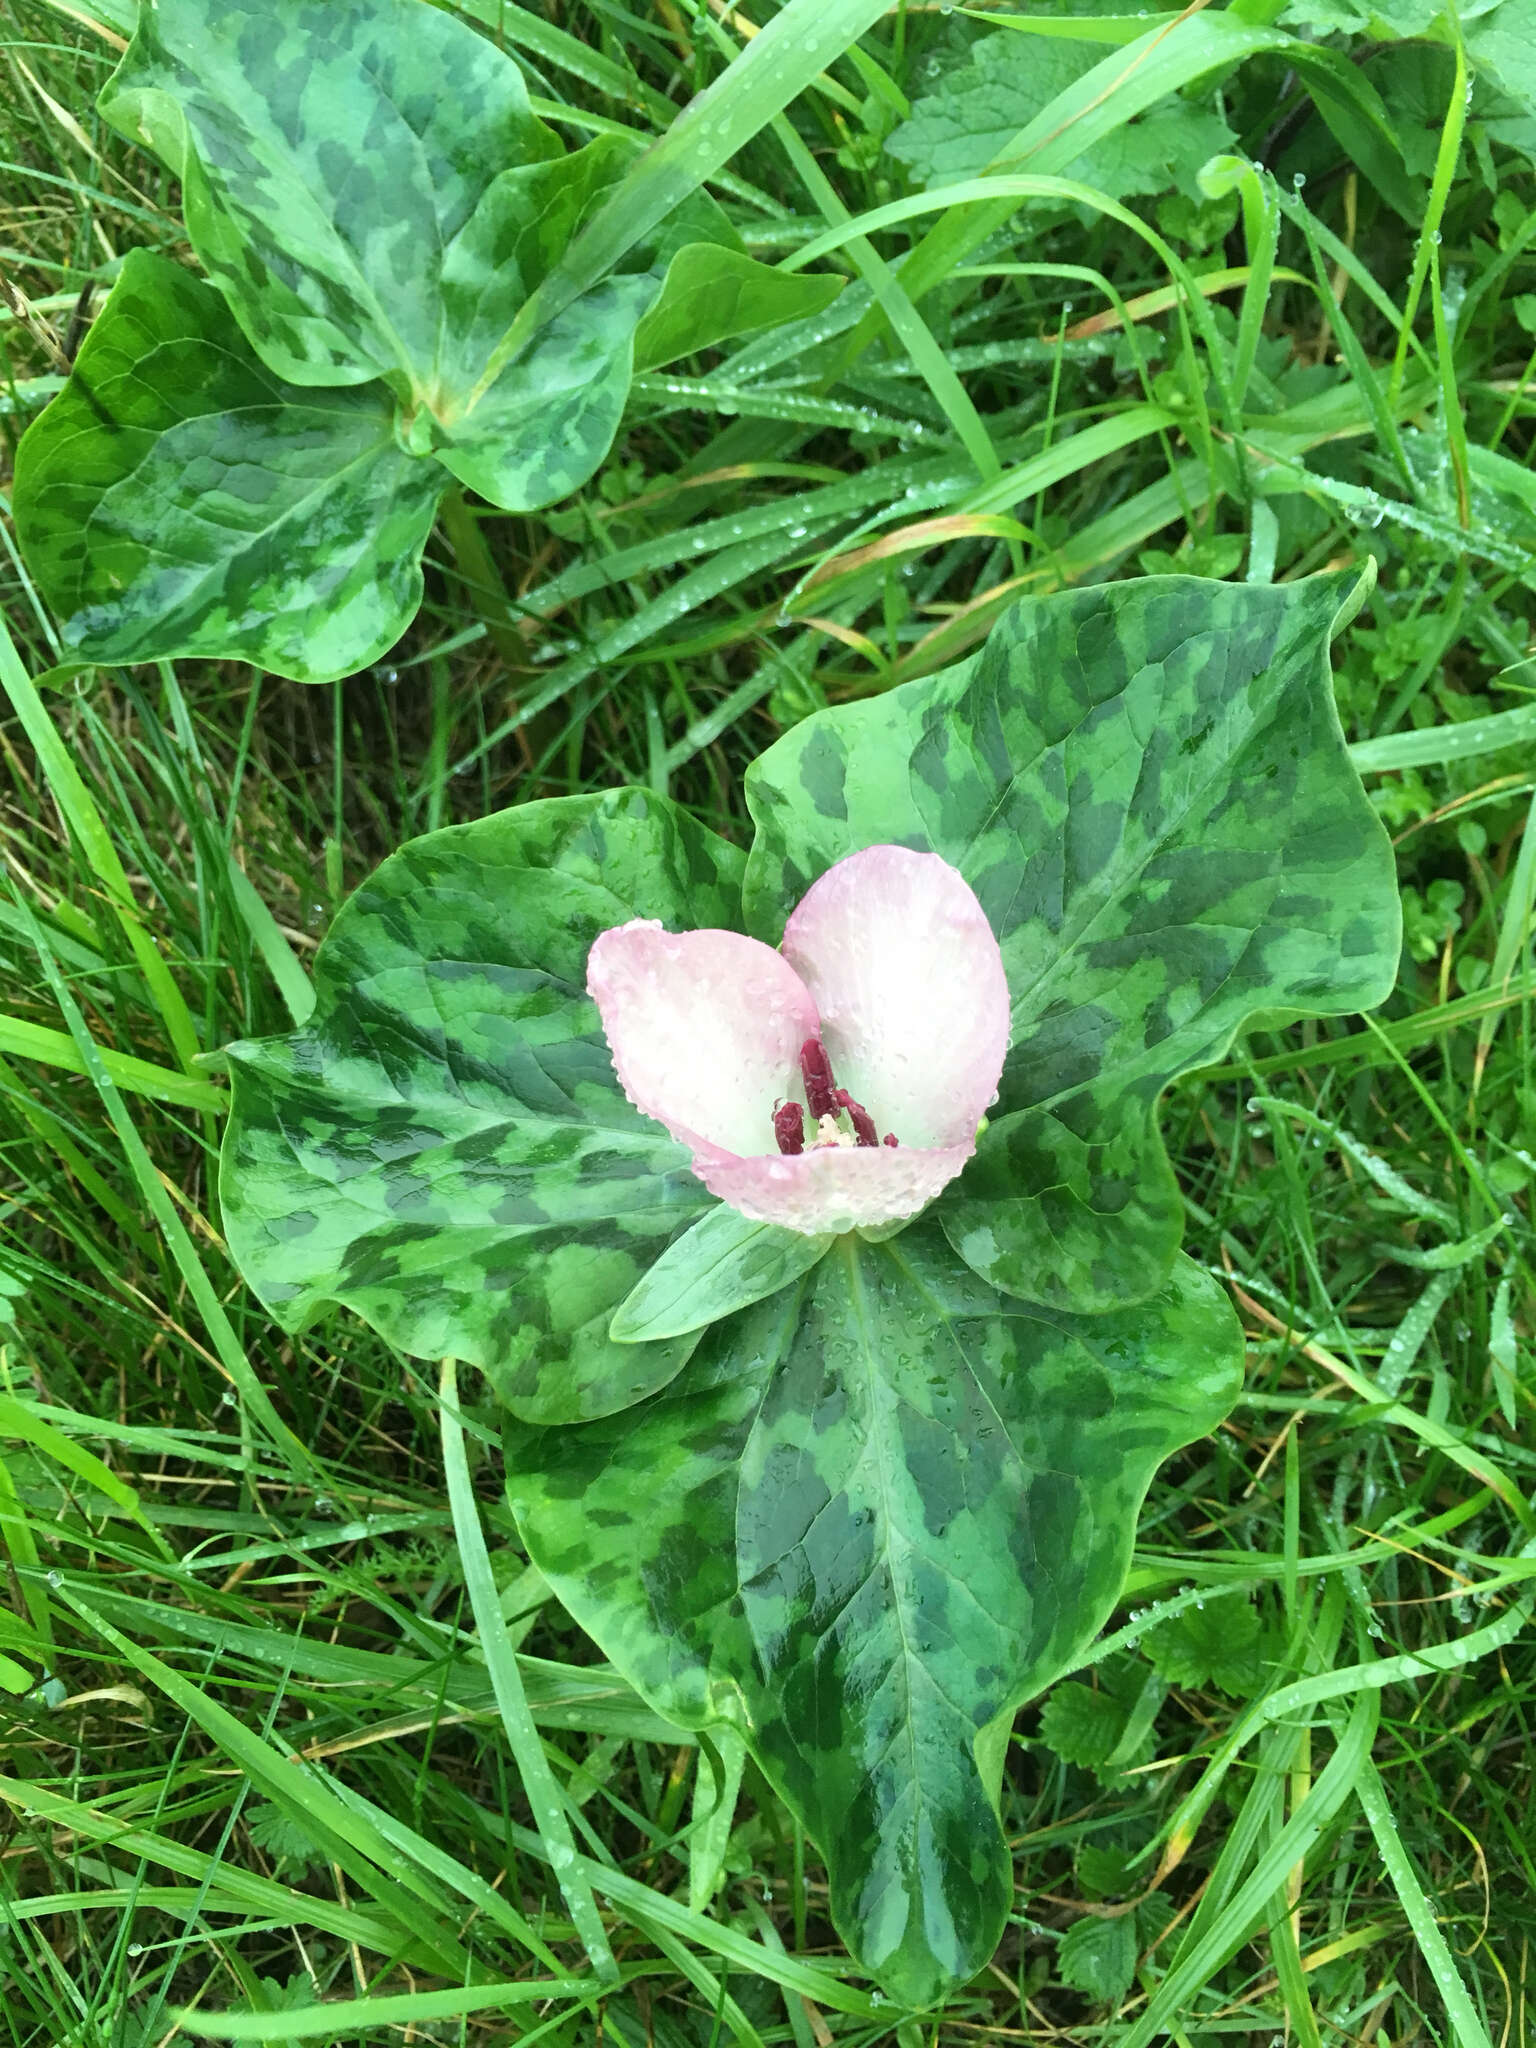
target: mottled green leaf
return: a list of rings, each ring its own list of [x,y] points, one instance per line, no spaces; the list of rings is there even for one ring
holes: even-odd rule
[[[613,278],[591,290],[537,336],[530,348],[505,369],[474,409],[438,439],[437,458],[455,476],[495,504],[511,510],[537,509],[570,494],[588,479],[607,455],[621,420],[631,383],[634,324],[655,293],[655,280],[647,276]]]
[[[680,249],[670,263],[660,295],[639,324],[635,337],[635,369],[644,371],[740,335],[819,313],[838,296],[845,282],[841,277],[784,272],[713,244],[693,244]]]
[[[532,113],[516,63],[466,24],[419,0],[341,0],[321,11],[304,0],[204,7],[195,0],[161,0],[149,10],[101,102],[106,117],[156,150],[181,178],[189,239],[263,361],[297,385],[343,385],[381,379],[400,402],[402,438],[413,451],[435,450],[453,475],[505,509],[532,510],[569,494],[591,475],[611,447],[629,391],[635,327],[663,290],[667,262],[688,257],[684,276],[697,276],[702,259],[677,241],[735,242],[724,216],[700,194],[628,258],[626,271],[595,283],[537,334],[512,344],[514,321],[633,155],[620,137],[603,137],[571,155]],[[721,304],[728,313],[748,287],[732,261]],[[783,280],[792,300],[825,295],[825,280]],[[758,325],[769,288],[758,284]]]
[[[843,1237],[810,1277],[711,1329],[671,1384],[620,1418],[569,1429],[508,1432],[508,1488],[526,1545],[566,1605],[656,1708],[686,1726],[731,1719],[827,1858],[834,1917],[854,1953],[902,2000],[925,2005],[986,1963],[1012,1897],[1010,1860],[977,1759],[978,1738],[1079,1655],[1118,1597],[1143,1493],[1159,1461],[1221,1418],[1239,1385],[1242,1333],[1219,1287],[1184,1260],[1148,1305],[1095,1317],[1069,1317],[1000,1295],[956,1262],[940,1231],[925,1221],[880,1246]]]
[[[939,1205],[955,1248],[1000,1287],[1078,1309],[1139,1297],[1159,1285],[1178,1235],[1176,1196],[1154,1120],[1160,1092],[1180,1073],[1218,1058],[1252,1015],[1342,1014],[1379,1003],[1393,986],[1401,928],[1390,848],[1347,755],[1333,702],[1326,649],[1347,580],[1327,575],[1292,584],[1246,587],[1167,576],[1022,601],[998,623],[978,658],[875,699],[818,713],[794,728],[748,770],[747,797],[758,827],[744,892],[749,929],[772,942],[809,883],[848,852],[882,841],[935,850],[967,876],[999,937],[1013,999],[1013,1037],[992,1122],[972,1166]]]
[[[64,390],[28,429],[18,451],[14,502],[19,535],[31,570],[62,620],[67,643],[99,661],[137,661],[178,654],[242,658],[298,680],[320,681],[351,672],[387,651],[413,616],[422,594],[420,558],[446,478],[436,464],[411,457],[396,444],[392,407],[381,387],[320,392],[286,385],[254,357],[217,292],[165,258],[134,250],[88,336]]]
[[[610,1333],[617,1342],[655,1341],[698,1329],[761,1300],[797,1279],[821,1258],[834,1240],[830,1234],[817,1236],[753,1220],[721,1202],[672,1243],[635,1287],[614,1315]]]
[[[631,387],[635,327],[663,294],[671,294],[653,345],[702,343],[823,302],[836,280],[789,278],[746,261],[720,208],[699,192],[537,331],[521,314],[629,163],[631,144],[612,134],[570,154],[532,113],[518,67],[485,36],[420,0],[160,1],[140,8],[138,28],[100,103],[106,118],[157,152],[180,180],[189,236],[216,293],[167,263],[133,255],[73,377],[27,438],[18,496],[24,547],[76,646],[106,662],[194,654],[243,657],[300,680],[324,681],[365,666],[395,641],[421,599],[420,552],[448,473],[506,510],[535,510],[578,489],[608,454]],[[711,305],[701,290],[713,263],[720,266]]]
[[[301,1328],[331,1302],[351,1307],[402,1349],[422,1357],[453,1355],[483,1368],[514,1412],[536,1421],[567,1421],[619,1409],[672,1377],[696,1340],[615,1345],[607,1334],[613,1310],[674,1235],[711,1202],[679,1145],[631,1107],[617,1084],[585,977],[587,951],[599,931],[641,915],[679,926],[739,924],[740,854],[662,799],[634,790],[538,802],[415,840],[385,862],[344,907],[315,959],[315,1016],[292,1036],[231,1047],[234,1099],[220,1171],[228,1243],[245,1277],[285,1328]]]
[[[330,385],[389,379],[400,396],[435,405],[461,389],[468,367],[463,330],[503,332],[532,285],[514,262],[493,306],[485,305],[487,247],[506,225],[508,178],[562,151],[557,137],[532,115],[517,64],[464,22],[419,0],[250,1],[158,0],[140,9],[138,30],[101,100],[106,119],[155,150],[181,180],[189,239],[265,363],[292,383]]]
[[[978,1142],[976,1155],[943,1214],[967,1262],[999,1282],[1019,1269],[1040,1279],[1018,1290],[1035,1297],[1045,1287],[1050,1298],[1086,1311],[1145,1293],[1168,1268],[1180,1244],[1182,1207],[1173,1168],[1157,1135],[1155,1100],[1123,1100],[1120,1117],[1082,1133],[1049,1108],[1026,1110],[992,1120]]]
[[[718,314],[728,320],[747,291],[733,283],[744,269],[779,279],[736,252],[734,231],[712,199],[694,193],[664,226],[627,258],[631,267],[592,286],[548,323],[524,336],[509,356],[489,325],[472,359],[483,365],[465,401],[441,412],[433,432],[438,457],[460,480],[505,509],[536,509],[569,494],[586,481],[607,455],[623,415],[635,364],[636,328],[657,306],[675,271],[694,280],[717,264],[723,268]],[[574,208],[567,182],[558,233],[547,233],[536,263],[523,259],[523,274],[530,280],[543,275],[569,236],[569,220],[587,212],[618,172],[609,144],[600,140],[562,165],[540,166],[533,176],[550,185],[585,165],[582,204]],[[480,270],[498,292],[505,272],[499,249],[487,247]],[[767,297],[760,292],[743,308],[743,324],[762,324]],[[825,279],[785,279],[781,282],[824,287]]]

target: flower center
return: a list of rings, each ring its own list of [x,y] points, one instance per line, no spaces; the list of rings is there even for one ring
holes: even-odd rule
[[[815,1126],[810,1149],[877,1147],[882,1143],[871,1115],[846,1089],[837,1085],[828,1053],[819,1037],[806,1038],[799,1053],[808,1109]],[[782,1155],[797,1156],[806,1149],[804,1113],[798,1103],[791,1101],[776,1106],[772,1118],[776,1142]],[[887,1133],[882,1144],[894,1149],[898,1142],[893,1133]]]

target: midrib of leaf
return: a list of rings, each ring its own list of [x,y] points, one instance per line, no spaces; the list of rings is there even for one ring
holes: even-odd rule
[[[914,1725],[912,1671],[920,1662],[912,1652],[904,1603],[897,1595],[896,1577],[889,1561],[894,1549],[892,1536],[895,1526],[881,1441],[883,1430],[873,1429],[874,1447],[869,1451],[876,1475],[880,1502],[880,1524],[884,1537],[881,1550],[889,1595],[887,1604],[899,1632],[902,1654],[899,1682],[903,1705],[902,1730],[906,1738],[914,1813],[925,1804]],[[858,1351],[865,1370],[868,1410],[872,1420],[877,1416],[878,1344],[866,1294],[862,1255],[856,1238],[849,1234],[840,1242],[848,1269],[848,1303],[850,1324],[855,1331]]]
[[[875,1398],[880,1381],[878,1324],[869,1307],[863,1268],[864,1258],[884,1256],[898,1266],[908,1287],[931,1306],[936,1322],[948,1336],[954,1356],[974,1390],[981,1396],[1003,1441],[1012,1446],[1012,1435],[953,1332],[953,1317],[899,1251],[899,1237],[873,1251],[862,1248],[851,1234],[840,1243],[850,1269],[849,1291],[850,1319],[857,1329],[859,1352],[864,1364],[871,1417],[881,1417]],[[909,1704],[914,1696],[909,1671],[923,1670],[935,1692],[959,1713],[911,1647],[903,1604],[893,1596],[889,1604],[900,1628],[903,1655],[902,1696]],[[891,1504],[887,1461],[877,1448],[871,1455],[878,1482],[882,1529],[897,1532],[901,1526]],[[991,1621],[976,1595],[945,1566],[942,1556],[929,1548],[919,1553]],[[922,1784],[913,1751],[912,1781],[920,1796]],[[894,1594],[896,1577],[887,1564],[887,1574]],[[874,1436],[884,1435],[885,1425],[882,1417]],[[893,1554],[895,1544],[886,1544],[885,1556]],[[904,1719],[909,1730],[914,1716],[909,1712]],[[919,1546],[907,1540],[906,1549],[913,1552]]]

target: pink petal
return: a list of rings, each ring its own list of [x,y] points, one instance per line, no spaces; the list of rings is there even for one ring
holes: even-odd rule
[[[893,1130],[902,1149],[961,1144],[972,1150],[978,1123],[995,1094],[1009,1040],[1010,1000],[998,943],[974,894],[959,872],[937,855],[881,844],[857,852],[834,865],[813,884],[788,920],[781,949],[812,995],[838,1082],[869,1109],[881,1135]]]
[[[588,992],[596,1002],[621,1085],[636,1108],[660,1122],[682,1143],[750,1154],[776,1149],[771,1116],[776,1101],[799,1091],[799,1046],[819,1029],[816,1009],[801,980],[780,953],[752,938],[719,929],[672,935],[656,920],[635,920],[601,934],[588,954]]]
[[[873,1227],[914,1214],[933,1199],[961,1170],[974,1149],[974,1130],[964,1143],[941,1148],[828,1148],[791,1156],[721,1158],[706,1152],[695,1157],[692,1168],[710,1191],[750,1218],[809,1233],[842,1232],[857,1227]]]

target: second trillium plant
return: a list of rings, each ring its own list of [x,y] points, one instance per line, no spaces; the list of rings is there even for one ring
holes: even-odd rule
[[[508,1493],[525,1547],[569,1610],[655,1709],[685,1729],[734,1728],[825,1857],[832,1913],[853,1955],[903,2003],[926,2006],[989,1960],[1014,1895],[996,1799],[1016,1708],[1084,1657],[1120,1595],[1144,1491],[1162,1459],[1219,1423],[1240,1388],[1242,1334],[1222,1286],[1180,1250],[1180,1201],[1156,1123],[1159,1096],[1180,1074],[1223,1056],[1246,1018],[1340,1014],[1377,1004],[1392,986],[1400,933],[1389,846],[1349,763],[1333,706],[1327,652],[1349,585],[1331,575],[1275,588],[1159,578],[1021,602],[960,667],[803,721],[748,771],[749,854],[642,789],[534,803],[412,842],[390,858],[344,907],[317,958],[315,1015],[292,1037],[237,1047],[221,1189],[230,1245],[254,1289],[289,1328],[344,1303],[408,1353],[477,1365],[502,1406]]]
[[[505,511],[547,507],[585,484],[608,454],[638,372],[828,305],[839,279],[793,275],[748,259],[720,209],[696,192],[597,281],[565,277],[567,253],[621,182],[638,149],[620,130],[570,149],[534,111],[518,64],[465,21],[414,0],[145,0],[134,35],[98,103],[103,121],[152,151],[177,180],[201,279],[167,257],[131,250],[61,392],[23,436],[16,462],[15,515],[25,558],[60,619],[68,651],[104,663],[187,655],[247,659],[278,674],[316,683],[344,676],[383,656],[410,623],[422,596],[421,557],[443,497],[463,485]]]

